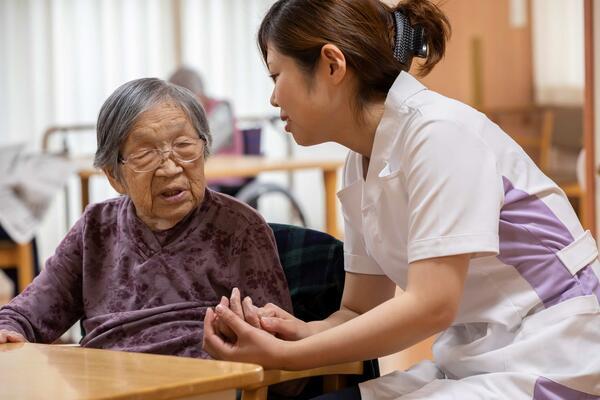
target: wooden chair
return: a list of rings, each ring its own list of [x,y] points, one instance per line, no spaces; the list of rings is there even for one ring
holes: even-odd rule
[[[33,279],[33,275],[34,267],[33,262],[32,243],[20,244],[5,240],[0,240],[0,269],[5,269],[14,267],[17,269],[18,279],[18,291],[22,292]]]
[[[362,362],[357,361],[318,368],[298,371],[274,370],[265,370],[263,374],[263,380],[259,383],[244,388],[242,394],[242,400],[267,400],[268,386],[299,379],[323,376],[323,392],[326,393],[342,389],[346,386],[346,375],[362,375],[364,371]]]
[[[343,246],[342,242],[325,233],[295,226],[278,224],[269,224],[274,233],[280,258],[290,289],[295,316],[305,321],[324,319],[339,308],[343,290],[345,274],[343,266]],[[241,400],[266,400],[269,386],[297,379],[321,377],[322,383],[318,393],[306,393],[307,390],[293,397],[298,399],[314,397],[318,394],[342,389],[350,383],[354,384],[380,376],[378,360],[368,360],[340,364],[299,371],[265,370],[262,382],[244,388]],[[314,384],[308,389],[314,389]]]
[[[578,153],[582,146],[583,128],[582,108],[575,106],[527,106],[521,107],[491,109],[483,110],[491,120],[495,122],[513,138],[530,156],[545,174],[560,186],[578,211],[580,218],[583,218],[583,192],[576,176],[576,160]],[[570,160],[561,164],[561,156]]]

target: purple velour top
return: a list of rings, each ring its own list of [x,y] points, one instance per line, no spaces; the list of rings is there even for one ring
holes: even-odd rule
[[[216,306],[222,296],[229,296],[233,287],[238,287],[243,297],[249,295],[258,306],[271,302],[291,312],[291,302],[286,280],[278,259],[273,233],[259,214],[249,207],[227,196],[207,190],[203,203],[182,221],[168,231],[152,232],[136,215],[134,205],[128,197],[121,197],[89,206],[59,245],[54,255],[48,259],[42,272],[24,292],[0,309],[0,328],[20,332],[31,342],[52,343],[80,318],[86,333],[80,344],[85,347],[208,358],[202,350],[203,320],[207,307]]]

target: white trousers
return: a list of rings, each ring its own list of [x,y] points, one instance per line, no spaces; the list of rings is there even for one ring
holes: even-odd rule
[[[404,372],[397,371],[359,385],[362,398],[384,400],[388,399],[469,400],[492,399],[515,400],[527,399],[542,400],[587,400],[600,399],[600,314],[598,310],[598,300],[593,295],[571,299],[541,312],[530,321],[524,320],[521,328],[511,334],[511,340],[507,341],[508,333],[492,327],[471,342],[455,345],[461,328],[451,328],[441,335],[434,346],[435,363],[427,360]],[[495,348],[490,345],[498,336],[503,345]]]

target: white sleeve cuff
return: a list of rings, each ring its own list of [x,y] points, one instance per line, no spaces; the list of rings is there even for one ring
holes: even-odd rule
[[[347,272],[363,274],[376,275],[385,275],[385,274],[374,260],[368,257],[364,256],[355,255],[345,252],[344,253],[345,271]]]
[[[423,239],[409,243],[408,250],[408,262],[410,263],[424,259],[464,254],[473,254],[477,257],[483,256],[496,255],[499,253],[499,235],[491,233],[473,234],[454,236],[441,237],[429,239]]]

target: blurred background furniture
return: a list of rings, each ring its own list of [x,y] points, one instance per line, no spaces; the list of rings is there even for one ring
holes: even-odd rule
[[[261,197],[268,195],[275,194],[283,196],[288,202],[293,220],[299,222],[301,226],[307,227],[306,219],[300,205],[290,190],[283,185],[271,182],[260,181],[254,177],[246,177],[233,193],[227,193],[234,196],[239,200],[248,204],[258,210],[258,202]],[[250,156],[262,156],[261,147],[261,143],[263,126],[266,122],[272,125],[277,121],[272,118],[268,120],[264,118],[241,130],[243,142],[243,154]],[[215,190],[223,192],[218,186]],[[250,122],[246,120],[246,123]]]
[[[582,106],[530,106],[522,107],[489,109],[483,110],[491,120],[495,122],[517,142],[530,156],[543,172],[561,187],[578,213],[580,218],[583,218],[583,191],[577,179],[577,160],[583,145],[583,121]]]
[[[22,244],[16,243],[8,239],[0,239],[0,269],[5,270],[5,269],[14,268],[16,269],[17,279],[18,284],[17,289],[19,293],[23,291],[29,283],[33,280],[34,272],[34,252],[32,242]]]

